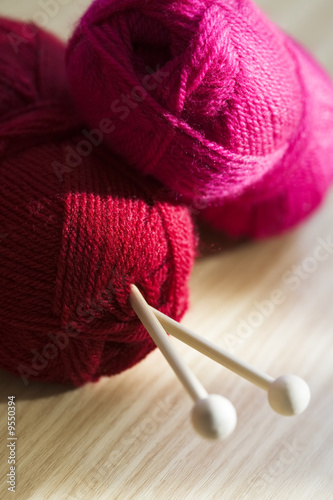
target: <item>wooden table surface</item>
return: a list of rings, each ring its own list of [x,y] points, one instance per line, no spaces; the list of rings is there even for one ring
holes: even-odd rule
[[[333,499],[333,455],[332,446],[333,402],[332,391],[333,377],[332,358],[333,336],[333,255],[327,253],[327,260],[316,260],[318,245],[333,238],[333,198],[331,194],[319,211],[301,227],[287,235],[262,242],[221,250],[216,242],[211,254],[197,261],[191,279],[191,308],[182,322],[254,366],[274,376],[291,372],[305,378],[312,391],[311,404],[305,413],[297,417],[280,417],[269,408],[265,393],[177,341],[176,348],[210,392],[223,394],[232,401],[238,413],[238,425],[233,435],[226,442],[205,442],[192,431],[189,419],[192,402],[157,350],[140,364],[119,376],[75,390],[66,390],[60,386],[31,383],[26,387],[12,376],[0,371],[1,499],[14,498],[21,500],[92,500],[96,499],[191,500],[221,499],[226,500],[288,500]],[[261,0],[260,4],[278,24],[301,40],[333,74],[333,0]],[[7,492],[7,399],[9,395],[16,395],[17,427],[17,485],[15,494]],[[89,2],[85,0],[54,1],[56,7],[48,17],[47,27],[66,38],[74,23]],[[0,0],[0,14],[26,18],[38,18],[45,0]],[[272,307],[267,317],[257,316],[266,301],[270,300],[277,289],[285,299]]]

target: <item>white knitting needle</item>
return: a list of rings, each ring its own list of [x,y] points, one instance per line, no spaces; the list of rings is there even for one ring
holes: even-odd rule
[[[236,425],[237,419],[236,412],[230,401],[223,397],[218,395],[209,395],[195,376],[179,357],[173,347],[167,334],[138,289],[135,285],[131,285],[130,302],[135,312],[155,343],[162,353],[194,401],[195,404],[192,410],[192,423],[197,432],[206,438],[211,439],[223,439],[229,436],[233,431]]]
[[[151,310],[164,328],[171,335],[207,356],[215,361],[268,392],[268,401],[273,410],[282,415],[290,416],[298,414],[305,410],[309,403],[310,399],[310,391],[308,386],[304,380],[294,375],[284,375],[276,379],[255,369],[206,339],[198,335],[176,321],[157,310],[151,307]]]

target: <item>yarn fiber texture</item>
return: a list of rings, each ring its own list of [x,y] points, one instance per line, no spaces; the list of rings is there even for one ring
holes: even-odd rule
[[[103,118],[109,117],[115,125],[115,132],[105,139],[109,146],[142,173],[154,176],[166,185],[178,198],[201,208],[203,218],[219,229],[235,236],[263,237],[282,232],[301,221],[319,205],[333,178],[333,142],[331,136],[333,121],[333,91],[331,82],[326,74],[298,44],[272,24],[250,0],[96,0],[81,19],[70,42],[67,53],[67,69],[74,98],[82,117],[95,128]]]
[[[0,176],[0,233],[0,367],[29,380],[54,381],[79,385],[121,372],[143,359],[155,346],[129,304],[130,284],[136,284],[150,304],[179,321],[187,308],[188,298],[187,282],[193,262],[194,246],[193,226],[188,209],[169,200],[163,187],[153,179],[142,179],[100,145],[89,149],[85,128],[77,117],[68,94],[64,65],[64,48],[60,42],[40,29],[34,37],[26,37],[16,54],[8,37],[9,33],[21,36],[25,25],[2,19],[0,23]],[[96,141],[97,133],[90,130],[90,142]]]

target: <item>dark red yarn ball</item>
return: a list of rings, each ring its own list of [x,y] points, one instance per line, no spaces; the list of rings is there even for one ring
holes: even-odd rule
[[[138,286],[150,304],[179,321],[186,309],[188,298],[187,282],[193,262],[194,242],[191,218],[187,209],[168,200],[163,189],[156,181],[139,178],[100,145],[92,147],[93,151],[86,154],[90,144],[68,98],[63,60],[64,50],[60,42],[38,29],[34,36],[26,36],[26,25],[6,20],[0,20],[0,204],[0,326],[1,332],[0,367],[29,380],[68,382],[77,385],[98,380],[100,376],[116,374],[138,362],[155,346],[131,308],[128,300],[131,282]],[[16,53],[9,35],[23,37]]]

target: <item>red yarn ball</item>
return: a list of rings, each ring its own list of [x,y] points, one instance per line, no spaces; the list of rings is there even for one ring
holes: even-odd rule
[[[67,56],[67,68],[75,100],[82,115],[90,125],[96,127],[106,115],[114,121],[115,132],[106,138],[107,144],[142,173],[154,176],[192,205],[208,208],[203,217],[216,227],[237,236],[246,235],[260,237],[281,232],[297,223],[317,207],[333,178],[333,142],[331,136],[333,124],[333,88],[328,78],[298,45],[269,22],[250,0],[102,0],[93,3],[78,25],[69,45]]]
[[[188,298],[187,284],[193,261],[194,243],[191,219],[187,208],[171,203],[165,195],[165,191],[156,181],[139,178],[100,145],[93,147],[84,128],[78,120],[67,96],[63,64],[64,49],[60,43],[41,30],[21,45],[17,54],[12,49],[8,34],[22,35],[23,24],[0,20],[0,94],[1,98],[0,141],[1,208],[0,213],[0,319],[1,331],[0,366],[22,377],[25,382],[36,379],[47,381],[67,382],[78,385],[121,372],[141,360],[155,345],[129,305],[130,284],[136,284],[151,305],[178,320],[186,310]]]

